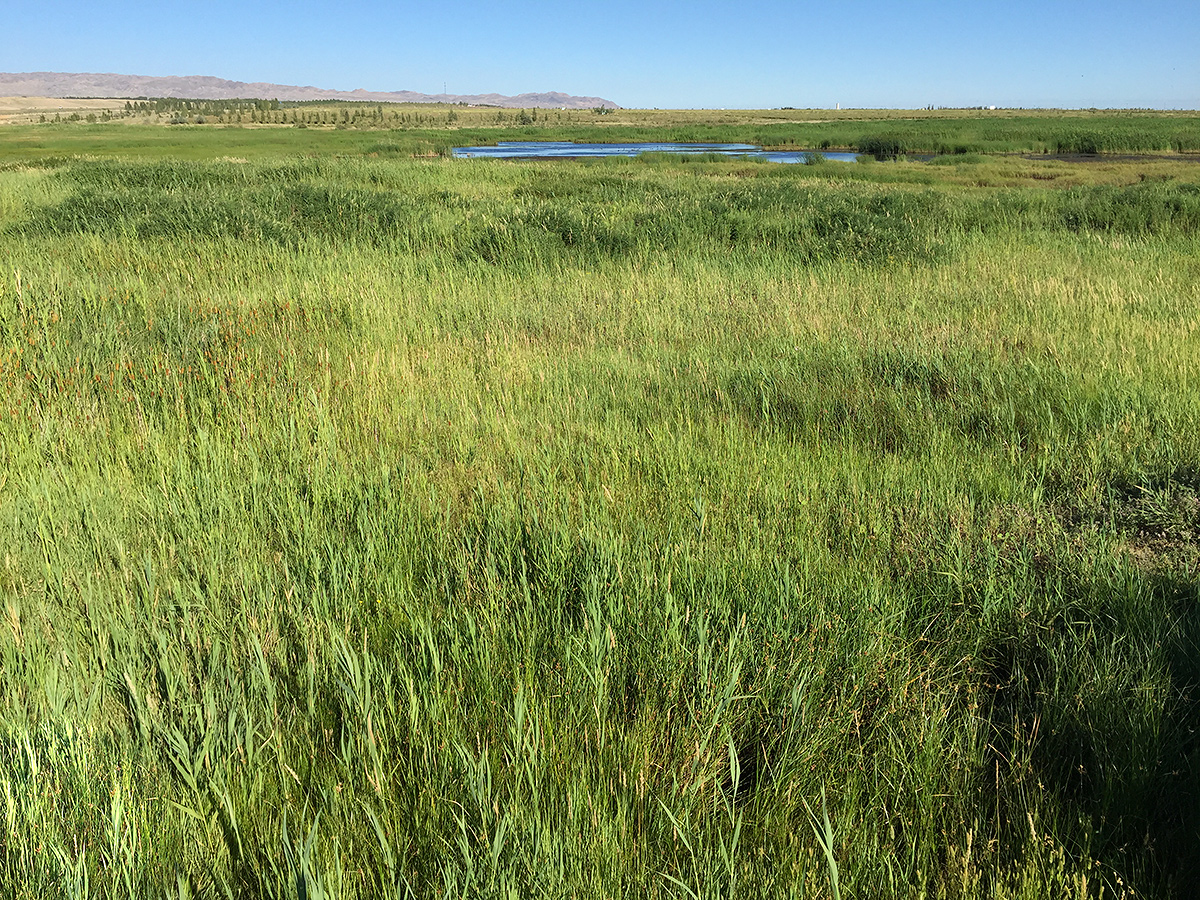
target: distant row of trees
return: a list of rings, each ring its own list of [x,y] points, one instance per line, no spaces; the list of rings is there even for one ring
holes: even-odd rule
[[[253,111],[266,112],[281,109],[281,102],[276,99],[239,99],[193,100],[177,98],[136,98],[125,102],[124,111],[129,114],[164,114],[168,113],[209,115],[216,116],[231,112],[244,112]]]
[[[143,117],[166,118],[170,124],[199,123],[243,124],[252,123],[290,125],[334,125],[379,127],[395,123],[408,117],[386,109],[382,104],[334,105],[326,104],[288,103],[277,100],[243,99],[191,100],[175,98],[155,98],[127,100],[121,113],[126,117]]]
[[[61,113],[56,113],[52,119],[44,114],[40,115],[39,122],[45,124],[47,123],[52,124],[66,122],[80,122],[85,121],[89,123],[95,123],[98,121],[110,121],[114,118],[114,114],[108,110],[102,110],[100,114],[92,113],[82,114],[78,112],[74,112],[64,117]]]
[[[354,128],[400,128],[453,126],[459,122],[459,109],[468,104],[388,104],[357,101],[281,101],[277,99],[196,99],[139,97],[126,100],[122,108],[86,115],[87,122],[106,121],[115,118],[140,118],[176,124],[270,124],[300,127],[323,126]],[[560,110],[495,108],[494,124],[528,126],[562,121]],[[77,112],[68,116],[42,117],[43,122],[81,122],[85,117]],[[610,110],[598,107],[592,113],[607,114]]]

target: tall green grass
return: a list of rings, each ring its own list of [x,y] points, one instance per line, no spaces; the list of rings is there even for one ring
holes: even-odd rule
[[[738,163],[559,166],[333,159],[195,163],[124,160],[6,171],[0,184],[5,270],[0,287],[0,891],[6,896],[401,896],[902,897],[1187,896],[1197,883],[1197,530],[1200,526],[1194,301],[1197,195],[1189,183],[1051,191],[892,184]]]

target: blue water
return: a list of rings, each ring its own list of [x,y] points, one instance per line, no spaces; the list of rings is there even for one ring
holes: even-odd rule
[[[767,151],[751,144],[655,143],[635,143],[613,144],[558,142],[500,142],[495,146],[453,148],[453,157],[459,158],[549,159],[566,158],[633,157],[645,152],[689,154],[718,154],[726,156],[758,158],[780,163],[805,163],[810,151]],[[819,151],[829,160],[854,162],[856,153]]]

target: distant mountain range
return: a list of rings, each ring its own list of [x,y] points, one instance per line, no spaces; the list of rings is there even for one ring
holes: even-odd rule
[[[409,91],[380,92],[363,90],[339,91],[314,87],[232,81],[210,76],[146,76],[111,74],[36,72],[32,73],[0,73],[0,96],[29,96],[63,98],[133,98],[137,97],[201,99],[272,99],[297,101],[334,100],[404,103],[462,103],[512,108],[619,108],[612,101],[597,97],[579,97],[558,92],[530,93],[508,96],[493,93],[469,95],[426,94]]]

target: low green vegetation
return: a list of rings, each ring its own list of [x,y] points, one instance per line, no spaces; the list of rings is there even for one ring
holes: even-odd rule
[[[157,128],[116,125],[22,128],[0,143],[0,623],[0,897],[348,897],[1190,897],[1200,885],[1200,404],[1196,285],[1200,280],[1200,189],[1189,162],[1083,166],[958,156],[951,162],[792,166],[671,158],[559,163],[409,159],[411,135],[280,129]]]
[[[505,140],[573,140],[583,142],[736,142],[778,149],[853,150],[888,160],[907,155],[1018,154],[1089,155],[1183,155],[1200,153],[1200,116],[1193,112],[1151,113],[1144,111],[896,111],[767,110],[695,111],[623,110],[523,110],[451,105],[344,103],[280,103],[269,101],[171,101],[129,101],[130,110],[112,109],[101,122],[89,124],[80,112],[34,127],[6,129],[5,156],[39,158],[57,154],[117,156],[130,152],[169,153],[178,158],[208,158],[211,154],[255,158],[291,155],[372,154],[387,156],[448,155],[453,146],[489,144]]]

